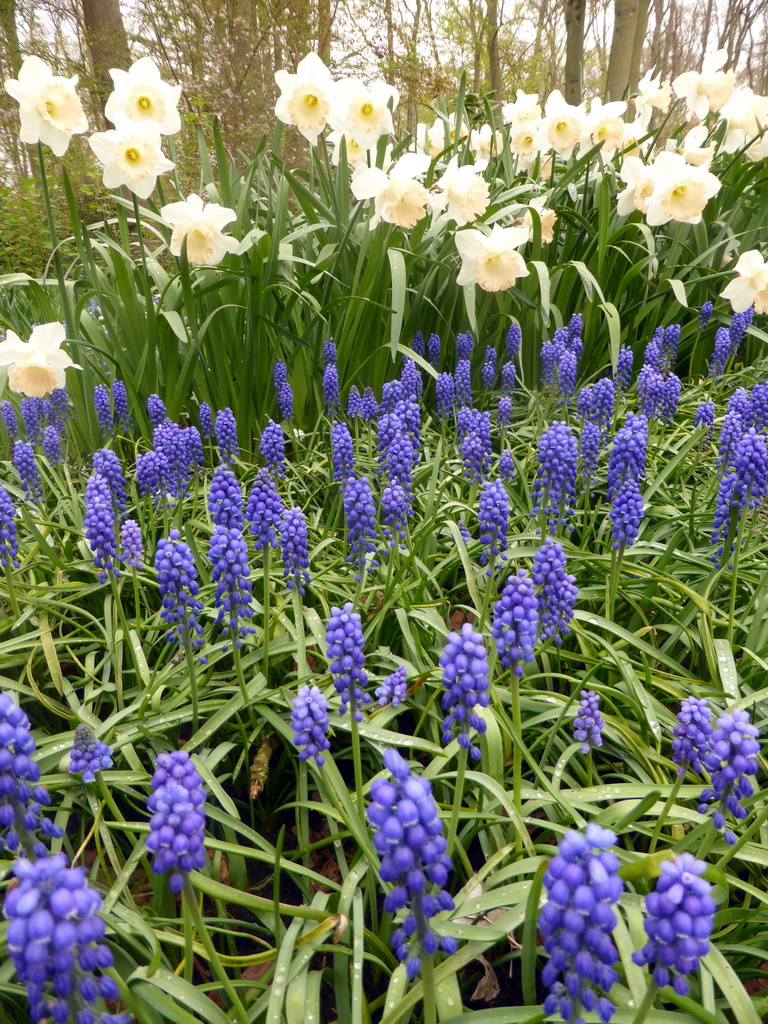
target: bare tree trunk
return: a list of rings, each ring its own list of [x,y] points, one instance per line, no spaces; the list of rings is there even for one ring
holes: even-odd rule
[[[102,107],[113,88],[113,83],[109,73],[110,68],[125,69],[131,62],[127,36],[123,22],[118,0],[81,0],[87,42],[93,70],[93,85]]]
[[[318,0],[317,9],[317,52],[325,64],[330,63],[331,30],[332,22],[330,0]]]
[[[606,85],[606,100],[618,100],[622,99],[628,87],[637,18],[638,0],[614,0],[614,27],[609,60]]]
[[[487,0],[488,45],[490,86],[497,98],[501,97],[502,88],[499,49],[499,37],[500,25],[498,0]]]
[[[566,41],[565,74],[565,98],[568,103],[578,104],[582,101],[582,70],[584,39],[584,22],[586,7],[585,0],[566,0],[565,9]]]
[[[476,12],[474,0],[470,0],[469,7],[470,30],[471,34],[473,50],[473,67],[472,92],[477,95],[480,90],[481,58],[482,33],[478,28],[476,16]]]
[[[650,0],[638,0],[637,11],[637,18],[634,35],[629,77],[630,92],[635,92],[639,81],[648,24],[648,19]]]
[[[385,0],[385,13],[387,37],[387,59],[386,80],[391,84],[394,80],[394,30],[392,4],[392,0]]]

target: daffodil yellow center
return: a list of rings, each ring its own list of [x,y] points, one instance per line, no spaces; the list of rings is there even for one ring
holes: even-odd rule
[[[673,189],[673,196],[678,199],[684,197],[687,191],[686,186],[681,185]]]
[[[80,102],[74,90],[69,83],[54,80],[43,87],[36,104],[37,113],[44,120],[57,129],[69,132],[75,131],[81,122],[83,114]]]
[[[562,132],[566,130],[567,126],[567,122],[563,121],[557,123],[556,127],[557,131]]]
[[[373,112],[373,104],[369,102],[365,102],[361,107],[361,112],[365,117],[370,116]]]
[[[140,160],[140,154],[138,150],[134,147],[129,147],[125,152],[125,159],[133,163]]]
[[[144,95],[138,98],[137,103],[139,108],[145,111],[151,108],[152,104],[151,99]]]
[[[316,106],[318,102],[318,98],[313,94],[306,94],[304,99],[306,106],[311,107]]]

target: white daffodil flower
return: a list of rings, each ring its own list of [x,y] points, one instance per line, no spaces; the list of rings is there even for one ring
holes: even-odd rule
[[[430,156],[436,157],[449,146],[454,144],[457,140],[455,124],[455,114],[450,114],[445,119],[437,118],[429,131]],[[458,142],[467,138],[467,126],[462,120],[461,133]]]
[[[678,151],[689,164],[696,166],[704,166],[708,168],[712,161],[716,148],[712,146],[707,147],[703,146],[708,134],[707,128],[703,125],[698,125],[687,132]]]
[[[646,215],[647,224],[657,226],[673,220],[683,223],[699,224],[705,205],[721,188],[720,180],[704,168],[689,165],[679,153],[663,152],[657,156],[652,166],[655,186],[648,203]]]
[[[285,124],[294,125],[312,146],[326,125],[336,87],[329,70],[317,54],[310,52],[299,62],[295,75],[283,69],[275,73],[275,80],[281,92],[275,107],[276,117]]]
[[[500,131],[493,131],[490,124],[485,123],[478,129],[473,129],[470,134],[470,147],[476,160],[483,160],[487,161],[501,153],[503,148],[503,137]]]
[[[686,101],[688,116],[703,120],[710,111],[718,111],[730,99],[735,87],[735,74],[732,70],[725,72],[721,70],[727,59],[727,50],[722,49],[706,56],[703,63],[701,72],[685,72],[673,80],[672,87],[676,95]]]
[[[606,158],[612,156],[615,151],[622,146],[626,124],[623,118],[627,108],[627,103],[622,101],[609,102],[605,104],[597,97],[591,101],[589,116],[587,122],[592,141],[595,146],[602,142],[601,155]]]
[[[521,169],[529,171],[540,152],[541,122],[533,121],[524,123],[513,123],[510,128],[509,135],[510,151],[517,157]]]
[[[388,172],[376,167],[360,168],[353,176],[351,187],[354,196],[359,200],[374,199],[374,213],[369,226],[372,231],[382,220],[404,228],[411,228],[426,215],[429,194],[422,184],[415,180],[416,176],[425,173],[430,164],[430,158],[425,154],[405,153]]]
[[[331,128],[354,138],[359,146],[366,150],[374,147],[381,136],[392,134],[394,130],[392,112],[399,100],[399,92],[395,87],[380,81],[368,86],[358,79],[350,78],[337,83],[328,117]]]
[[[529,210],[534,209],[538,214],[540,222],[542,244],[547,244],[553,241],[554,235],[554,226],[558,218],[555,210],[546,207],[546,195],[532,199],[528,204],[528,209],[522,219],[522,223],[528,232],[528,239],[532,241],[535,237],[534,220]]]
[[[768,97],[757,95],[749,88],[736,89],[726,104],[720,109],[720,114],[727,124],[727,129],[723,144],[724,153],[733,153],[745,146],[768,127]]]
[[[457,279],[459,285],[477,284],[485,291],[494,292],[511,288],[517,279],[527,276],[529,272],[521,255],[515,250],[529,238],[526,227],[513,227],[503,228],[496,224],[489,235],[478,229],[469,229],[455,233],[455,241],[462,263]]]
[[[502,106],[502,114],[505,123],[520,126],[528,124],[536,124],[541,118],[541,107],[538,94],[527,94],[518,88],[515,101],[507,103]]]
[[[438,214],[447,209],[447,219],[454,219],[459,226],[471,223],[483,214],[489,205],[490,195],[488,183],[481,176],[487,165],[485,161],[458,166],[458,157],[454,156],[449,162],[444,173],[434,184],[439,194],[430,196],[430,205],[434,213]]]
[[[160,70],[150,57],[144,57],[133,63],[127,72],[119,69],[111,69],[109,73],[114,83],[114,90],[105,104],[105,116],[119,129],[129,129],[133,124],[154,123],[161,135],[174,135],[181,129],[180,115],[177,108],[181,94],[181,85],[172,86],[162,80]]]
[[[541,124],[542,149],[552,149],[564,159],[568,159],[579,142],[590,134],[588,128],[583,106],[575,106],[567,103],[559,90],[554,90],[547,99]]]
[[[185,237],[187,246],[187,255],[190,264],[211,266],[219,264],[226,254],[237,251],[240,244],[237,239],[223,233],[222,229],[238,217],[235,211],[214,203],[205,204],[200,196],[192,194],[185,200],[163,206],[160,211],[162,219],[174,228],[169,249],[174,256],[180,256]]]
[[[54,75],[50,67],[38,57],[30,56],[22,63],[18,79],[7,79],[4,83],[5,91],[20,104],[20,141],[32,144],[40,142],[49,147],[58,158],[65,154],[72,136],[87,131],[88,123],[76,90],[78,76],[67,78]]]
[[[744,312],[754,304],[756,314],[768,314],[768,265],[758,250],[749,250],[741,255],[735,267],[735,273],[739,276],[729,283],[721,293],[721,297],[728,299],[736,313]]]
[[[327,142],[333,146],[333,150],[331,159],[334,166],[338,166],[340,160],[341,150],[341,143],[343,139],[346,146],[346,157],[348,166],[354,167],[366,160],[367,155],[371,150],[362,147],[352,136],[345,132],[339,131],[331,131],[327,137]]]
[[[664,114],[668,110],[671,101],[672,87],[669,81],[662,82],[661,76],[654,77],[655,68],[651,68],[638,83],[638,93],[634,100],[636,115],[643,128],[647,128],[655,108]]]
[[[627,183],[627,187],[617,195],[617,211],[620,216],[626,216],[637,210],[645,214],[648,208],[648,202],[655,188],[655,180],[652,167],[644,163],[638,156],[628,156],[623,160],[619,175],[623,181]]]
[[[147,199],[155,187],[158,175],[171,170],[175,165],[165,157],[161,148],[161,136],[154,121],[136,124],[121,130],[116,129],[94,134],[89,138],[89,145],[103,166],[103,182],[106,188],[117,188],[124,185],[139,198]]]
[[[8,330],[6,340],[0,343],[0,366],[9,366],[9,385],[12,390],[25,396],[42,398],[54,390],[65,387],[65,370],[70,367],[82,370],[61,347],[66,335],[64,326],[60,321],[36,326],[27,342],[23,341],[12,330]]]

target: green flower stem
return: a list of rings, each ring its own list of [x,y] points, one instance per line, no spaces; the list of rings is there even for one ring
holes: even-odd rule
[[[235,642],[235,638],[232,639],[233,662],[243,701],[244,710],[247,714],[252,728],[255,734],[258,727],[248,693],[242,663],[241,651]]]
[[[184,958],[183,962],[184,980],[191,984],[193,979],[194,957],[194,941],[196,934],[196,922],[191,912],[190,905],[191,900],[183,899],[182,905],[184,943]]]
[[[294,612],[297,646],[296,658],[297,662],[297,674],[299,683],[310,675],[306,656],[306,640],[304,627],[302,599],[298,583],[291,590]]]
[[[458,838],[457,834],[459,815],[463,801],[464,783],[468,757],[468,748],[459,747],[455,785],[454,798],[447,838],[447,852],[449,857]]]
[[[423,1024],[436,1024],[437,1019],[436,1010],[436,1000],[433,961],[433,957],[422,950],[420,954],[420,969],[423,992]]]
[[[493,573],[497,557],[492,555],[489,564],[486,574],[486,584],[483,595],[482,608],[478,609],[479,613],[479,620],[477,624],[477,631],[482,632],[487,621],[489,613],[492,596],[495,589],[493,585],[494,578]]]
[[[612,548],[611,565],[610,575],[607,582],[605,616],[609,621],[613,621],[613,611],[617,593],[621,567],[625,549],[625,545],[622,543],[618,550]]]
[[[188,877],[184,879],[183,897],[188,906],[198,931],[199,936],[207,953],[211,967],[218,978],[236,1013],[236,1018],[245,1024],[248,1018],[246,1011],[236,991],[221,962],[217,952],[212,942],[198,903],[196,894]]]
[[[740,528],[740,534],[736,538],[736,548],[734,553],[730,593],[727,635],[729,645],[733,648],[733,643],[736,609],[736,603],[738,584],[738,571],[743,538],[741,532],[744,528],[744,524],[746,519],[746,515],[742,517]],[[727,546],[724,552],[724,557],[727,557]]]
[[[60,297],[68,336],[74,335],[74,314],[70,304],[70,297],[65,282],[65,277],[59,249],[56,230],[51,203],[42,143],[38,142],[37,147],[38,164],[47,222]]]
[[[184,626],[183,643],[186,663],[189,676],[191,704],[192,708],[192,723],[193,733],[197,733],[199,724],[198,713],[198,700],[197,679],[194,655],[189,636],[188,625],[185,621]]]
[[[678,776],[664,805],[654,828],[648,851],[649,855],[654,853],[665,821],[677,798],[683,782],[684,776]]]
[[[513,766],[513,803],[521,821],[522,819],[522,800],[521,796],[522,782],[522,752],[517,748],[514,753]],[[522,736],[522,720],[520,700],[520,679],[514,671],[511,676],[511,700],[513,725],[518,735]],[[522,843],[522,837],[517,836],[517,844]]]
[[[361,748],[359,730],[359,724],[355,716],[357,712],[357,701],[351,692],[347,711],[351,717],[351,735],[356,801],[361,823],[366,823],[363,789],[363,782]]]
[[[659,987],[655,981],[651,980],[649,983],[642,1001],[631,1024],[643,1024],[655,1000]]]
[[[270,615],[270,565],[271,545],[267,542],[263,549],[263,595],[262,599],[263,607],[262,663],[262,670],[265,680],[269,680],[269,646],[271,630]]]
[[[5,574],[8,590],[8,594],[12,612],[16,623],[20,618],[21,614],[13,581],[13,577],[12,566],[8,560],[5,566]]]

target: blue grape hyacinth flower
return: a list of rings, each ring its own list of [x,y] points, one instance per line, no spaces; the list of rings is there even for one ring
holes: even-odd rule
[[[541,980],[550,991],[543,1004],[546,1015],[558,1014],[569,1024],[583,1020],[582,1011],[595,1012],[602,1024],[608,1024],[616,1008],[607,996],[619,976],[614,966],[619,958],[612,935],[617,923],[614,907],[623,891],[618,859],[610,849],[617,841],[614,832],[589,822],[584,833],[568,831],[559,844],[557,853],[550,861],[544,875],[547,900],[539,916],[539,929],[544,937],[544,948],[551,958],[542,971]]]
[[[99,914],[103,897],[87,884],[85,867],[69,867],[65,853],[59,853],[36,861],[21,858],[12,866],[18,885],[7,892],[4,909],[8,922],[7,945],[18,979],[26,986],[30,1018],[38,1024],[51,1021],[57,1024],[127,1024],[132,1018],[127,1014],[96,1010],[99,1000],[113,1001],[119,998],[119,986],[106,971],[113,966],[113,955],[104,941],[107,926]]]
[[[688,766],[695,772],[700,774],[706,757],[710,750],[713,727],[711,723],[712,712],[706,699],[690,697],[682,700],[673,732],[672,749],[672,759],[678,766],[678,777],[682,779]]]
[[[524,569],[509,577],[494,608],[491,630],[500,663],[504,669],[511,669],[519,677],[523,675],[523,663],[532,663],[539,629],[539,609],[533,581]]]
[[[473,760],[479,760],[481,756],[480,748],[472,743],[470,729],[481,735],[486,732],[486,721],[473,709],[488,707],[490,702],[489,692],[489,673],[486,647],[483,635],[473,629],[472,624],[464,622],[460,632],[449,632],[439,663],[443,671],[442,681],[445,689],[442,699],[442,706],[446,714],[443,724],[443,743],[449,743],[455,734],[461,748],[469,751]]]
[[[332,607],[326,630],[326,652],[334,686],[340,697],[339,713],[344,715],[348,705],[356,721],[362,721],[361,708],[370,702],[370,696],[365,692],[368,684],[368,677],[365,668],[364,642],[360,614],[353,611],[352,602],[347,602],[342,608]]]
[[[384,910],[393,914],[405,908],[407,912],[402,924],[392,935],[392,947],[399,960],[405,962],[408,978],[414,978],[419,971],[422,956],[432,956],[439,949],[450,955],[457,951],[457,941],[451,937],[438,938],[428,923],[437,913],[454,910],[453,899],[445,888],[452,869],[441,822],[428,779],[412,774],[406,761],[395,750],[387,749],[382,757],[391,779],[375,778],[371,784],[371,801],[367,810],[367,817],[374,831],[373,842],[381,859],[380,878],[394,886],[384,899]]]
[[[103,769],[111,768],[113,763],[111,748],[105,743],[97,739],[90,728],[81,722],[76,728],[67,771],[72,774],[81,773],[83,782],[91,782],[95,780],[97,772]]]
[[[712,886],[702,877],[707,865],[689,853],[683,853],[670,860],[663,860],[659,866],[661,872],[654,891],[646,896],[645,903],[648,914],[644,923],[648,941],[643,949],[633,954],[633,962],[639,966],[649,965],[654,981],[661,987],[671,984],[677,994],[683,996],[688,993],[689,984],[686,976],[698,968],[700,959],[708,953],[716,905],[710,894]]]
[[[206,855],[204,846],[206,817],[204,812],[205,795],[201,777],[186,751],[174,751],[158,755],[155,773],[152,779],[152,793],[147,802],[147,808],[152,814],[149,834],[146,840],[147,849],[153,854],[152,869],[156,874],[170,873],[169,886],[174,893],[182,890],[187,874],[193,870],[201,870],[206,864]]]
[[[585,689],[581,691],[581,699],[578,706],[578,712],[573,724],[574,739],[581,743],[581,752],[585,754],[590,752],[593,748],[602,746],[603,741],[602,734],[604,727],[604,721],[599,709],[600,697],[596,692]]]
[[[712,785],[702,792],[698,809],[701,814],[711,813],[715,829],[724,830],[724,837],[727,843],[733,845],[737,840],[732,830],[726,827],[726,816],[730,813],[736,821],[744,820],[748,813],[741,801],[754,795],[754,787],[749,777],[757,775],[758,764],[756,759],[760,749],[758,728],[751,722],[747,712],[738,708],[720,715],[711,737],[710,748],[704,759],[705,766],[710,773]]]
[[[293,742],[299,752],[299,757],[303,762],[314,756],[317,766],[322,766],[325,760],[323,752],[331,748],[327,735],[329,724],[328,713],[328,704],[322,692],[317,686],[305,684],[298,688],[297,694],[292,703],[291,727],[293,731]]]

